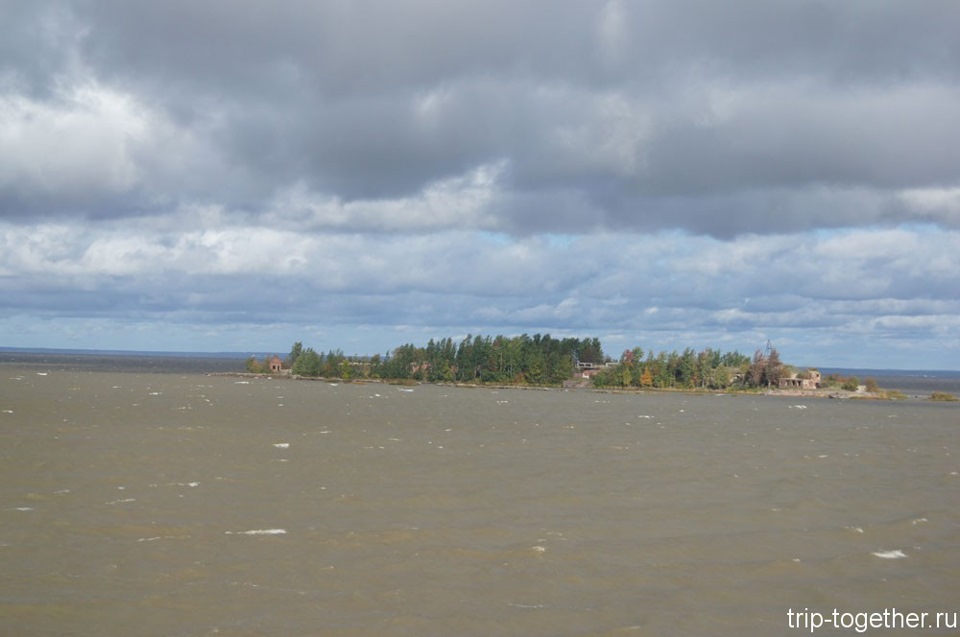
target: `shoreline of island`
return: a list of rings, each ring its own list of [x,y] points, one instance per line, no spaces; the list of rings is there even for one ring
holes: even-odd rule
[[[449,387],[461,389],[516,390],[523,391],[580,391],[588,393],[626,395],[658,395],[727,396],[760,396],[778,398],[805,398],[823,400],[912,401],[958,402],[956,398],[946,392],[932,391],[928,394],[922,393],[908,394],[898,389],[880,389],[876,391],[866,391],[862,386],[855,390],[828,388],[819,389],[735,388],[718,389],[696,388],[676,388],[598,387],[580,384],[574,385],[549,385],[494,383],[438,382],[408,379],[354,378],[303,376],[286,373],[273,374],[233,371],[217,371],[205,375],[262,380],[284,380],[326,383],[334,386],[342,384],[372,384],[408,388],[422,386]]]

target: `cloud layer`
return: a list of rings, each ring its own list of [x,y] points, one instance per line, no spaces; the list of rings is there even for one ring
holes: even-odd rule
[[[310,2],[40,1],[3,4],[6,37],[0,40],[0,331],[8,345],[64,345],[82,325],[89,335],[103,325],[128,347],[152,331],[169,348],[196,347],[189,327],[203,325],[210,349],[285,346],[288,336],[308,331],[373,352],[399,340],[376,326],[407,329],[417,338],[480,331],[561,331],[609,336],[611,344],[755,346],[772,337],[798,348],[789,355],[877,365],[886,350],[898,352],[889,366],[942,367],[957,359],[960,220],[960,11],[955,2],[856,2],[823,4],[745,0],[734,2]],[[44,324],[45,336],[24,327]]]

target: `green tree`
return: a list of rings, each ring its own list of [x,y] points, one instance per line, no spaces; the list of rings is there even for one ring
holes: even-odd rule
[[[603,355],[599,338],[554,338],[549,334],[523,335],[515,337],[468,335],[457,346],[451,338],[431,339],[425,347],[406,344],[383,356],[378,354],[367,360],[350,359],[339,348],[322,355],[298,342],[294,343],[287,360],[294,374],[303,376],[413,378],[430,382],[462,381],[471,382],[506,382],[548,385],[559,384],[574,375],[577,361],[599,364],[611,360]],[[746,387],[777,384],[778,378],[792,368],[781,364],[778,351],[771,349],[765,354],[759,349],[752,359],[735,351],[725,353],[709,348],[696,352],[689,347],[680,352],[656,352],[635,347],[623,351],[618,364],[602,369],[593,382],[598,386],[634,386],[664,388],[673,387],[723,389],[735,381]],[[247,369],[265,373],[265,365],[253,358],[247,360]]]
[[[693,349],[688,347],[684,351],[678,358],[676,366],[676,378],[678,386],[688,388],[696,386],[696,355]]]
[[[298,341],[292,345],[291,350],[286,359],[285,363],[288,368],[292,368],[296,361],[303,352],[303,347],[302,342]]]
[[[778,385],[784,371],[784,367],[780,359],[778,351],[774,348],[770,348],[770,352],[767,358],[764,369],[764,382],[768,387]]]
[[[670,368],[668,354],[661,350],[651,362],[651,369],[654,377],[653,386],[657,388],[667,388],[672,386],[672,371]]]
[[[367,369],[369,377],[374,378],[382,378],[382,356],[379,353],[375,354],[369,359]]]
[[[764,381],[767,364],[766,357],[760,349],[757,349],[755,353],[752,361],[749,367],[748,376],[748,385],[752,387],[758,387],[762,385]]]
[[[341,364],[345,358],[342,351],[338,350],[330,350],[326,355],[322,356],[321,364],[320,375],[324,377],[341,377]]]
[[[417,348],[411,344],[406,344],[395,349],[390,357],[383,365],[384,373],[384,377],[388,378],[401,379],[411,378],[418,358],[417,353]]]
[[[724,353],[720,358],[719,365],[731,368],[739,368],[745,365],[749,365],[751,359],[749,356],[741,354],[737,351]]]
[[[604,355],[599,338],[585,338],[579,344],[577,353],[580,362],[600,364],[604,362]]]
[[[711,389],[724,389],[730,386],[730,375],[727,367],[719,366],[712,369],[710,376],[707,382],[707,386]]]
[[[633,383],[633,377],[630,366],[622,364],[620,366],[620,385],[623,387],[630,387]]]
[[[456,376],[458,381],[465,382],[475,381],[477,372],[472,345],[472,336],[468,334],[459,344],[455,358],[457,370]]]
[[[322,360],[319,354],[311,348],[307,348],[298,356],[290,372],[295,375],[309,377],[316,377],[320,375]]]
[[[264,365],[257,360],[255,356],[250,356],[246,361],[245,368],[248,373],[264,373]]]
[[[614,367],[607,367],[600,370],[592,379],[593,385],[598,388],[619,386],[621,381],[617,369]]]

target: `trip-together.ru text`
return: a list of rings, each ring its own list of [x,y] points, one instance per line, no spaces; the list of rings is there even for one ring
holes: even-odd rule
[[[800,611],[792,608],[787,610],[788,628],[806,630],[812,633],[821,628],[848,629],[862,634],[872,629],[957,629],[959,611],[917,612],[908,612],[893,608],[888,608],[881,611],[867,612],[849,612],[834,608],[831,612],[825,613],[804,608]]]

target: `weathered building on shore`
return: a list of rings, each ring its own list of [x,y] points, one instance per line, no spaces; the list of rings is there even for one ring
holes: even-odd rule
[[[819,389],[821,385],[821,374],[816,370],[809,370],[800,374],[795,373],[787,377],[781,377],[778,381],[778,389],[799,389],[808,390]]]

